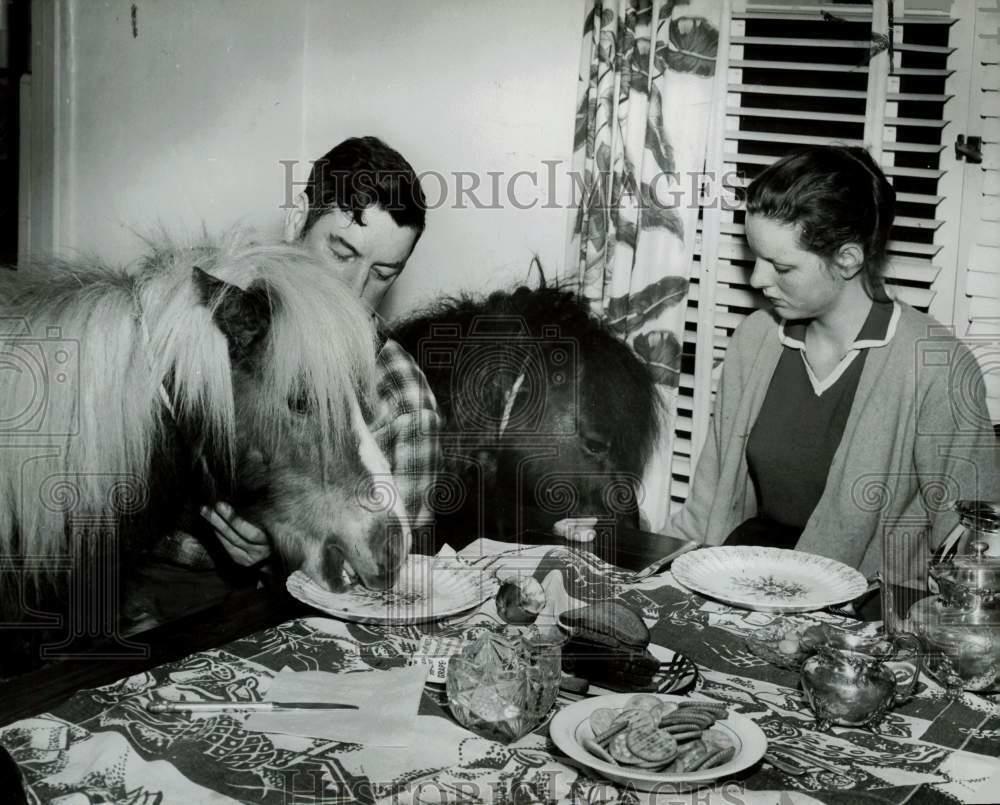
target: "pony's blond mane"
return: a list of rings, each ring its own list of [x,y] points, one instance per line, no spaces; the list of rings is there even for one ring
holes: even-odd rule
[[[350,401],[353,395],[370,404],[374,382],[374,336],[371,319],[350,290],[297,246],[255,243],[236,232],[216,243],[162,243],[144,260],[129,268],[109,266],[97,260],[49,261],[18,271],[0,271],[0,512],[0,556],[33,555],[41,559],[65,552],[66,516],[103,517],[134,513],[148,495],[151,466],[173,428],[161,397],[161,382],[168,381],[178,421],[200,423],[199,439],[224,471],[232,475],[236,430],[231,368],[226,339],[201,300],[192,274],[196,266],[235,287],[263,286],[271,302],[272,314],[258,379],[251,438],[265,444],[279,442],[288,419],[288,399],[305,391],[318,412],[325,445],[351,445]],[[69,349],[68,372],[52,363],[61,343]],[[22,370],[31,356],[42,355],[43,374]],[[72,372],[78,354],[79,374]]]

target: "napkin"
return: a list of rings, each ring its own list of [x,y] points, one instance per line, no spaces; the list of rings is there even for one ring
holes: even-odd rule
[[[252,714],[244,724],[244,729],[251,732],[274,733],[334,740],[371,746],[390,747],[408,747],[412,741],[417,715],[428,670],[426,665],[402,668],[342,674],[313,671],[300,672],[282,671],[274,678],[264,700],[290,702],[337,702],[355,704],[359,710],[291,711]]]

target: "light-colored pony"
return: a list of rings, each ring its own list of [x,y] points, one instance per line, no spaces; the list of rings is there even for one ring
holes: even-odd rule
[[[411,543],[386,466],[362,420],[361,407],[372,404],[375,338],[370,317],[348,288],[296,246],[257,244],[237,232],[218,243],[161,246],[131,268],[112,267],[95,260],[51,261],[19,271],[0,270],[0,559],[37,593],[86,554],[95,531],[117,528],[117,544],[127,566],[130,549],[147,546],[173,529],[187,497],[230,500],[242,515],[266,528],[289,569],[300,568],[333,590],[341,586],[345,559],[366,586],[391,585]],[[13,602],[7,576],[0,592],[0,623],[10,621],[8,609],[32,604],[31,594]]]

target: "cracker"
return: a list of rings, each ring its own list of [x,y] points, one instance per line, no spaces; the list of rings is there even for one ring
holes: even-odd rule
[[[632,729],[639,727],[647,727],[652,728],[656,726],[651,715],[648,711],[633,708],[622,711],[612,724],[624,722]]]
[[[649,728],[634,728],[629,731],[626,737],[626,743],[629,750],[642,761],[657,761],[661,763],[667,763],[677,752],[677,743],[669,733],[651,727]]]
[[[619,734],[628,729],[628,724],[624,721],[616,721],[605,731],[594,736],[594,740],[598,743],[603,744],[610,740],[614,736]]]
[[[708,745],[723,749],[733,747],[734,743],[730,735],[715,727],[705,731],[703,738]]]
[[[712,751],[701,741],[696,741],[687,749],[683,753],[679,754],[675,761],[671,764],[672,769],[676,765],[675,773],[684,773],[692,771],[699,767],[699,766]]]
[[[654,695],[646,693],[641,693],[633,696],[628,700],[625,706],[626,709],[637,709],[651,711],[662,704],[659,698]]]
[[[728,707],[725,703],[708,700],[700,700],[688,699],[683,701],[678,702],[678,708],[684,708],[693,707],[697,708],[727,711]]]
[[[685,729],[677,728],[673,729],[669,728],[662,728],[674,737],[675,742],[680,743],[703,737],[703,731],[698,728],[688,728],[685,724]]]
[[[596,737],[607,730],[620,714],[619,710],[607,708],[597,708],[590,714],[589,721],[592,731]]]
[[[696,711],[679,710],[668,715],[659,722],[659,726],[663,727],[682,724],[694,725],[701,729],[706,729],[712,726],[716,720],[712,715]]]
[[[622,732],[613,737],[609,746],[608,750],[613,757],[622,763],[633,765],[640,761],[628,748],[627,741],[627,733]]]
[[[731,760],[735,753],[735,747],[730,747],[726,748],[718,748],[713,751],[711,749],[709,753],[696,768],[696,770],[708,769],[723,765]]]
[[[607,750],[594,740],[584,735],[581,739],[581,744],[586,750],[599,759],[617,766],[618,764],[614,758]]]
[[[677,710],[677,704],[670,702],[664,702],[660,701],[655,708],[651,708],[650,713],[653,718],[654,722],[658,724],[664,718]]]

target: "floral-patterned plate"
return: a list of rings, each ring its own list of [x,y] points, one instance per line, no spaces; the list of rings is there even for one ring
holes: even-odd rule
[[[342,592],[331,592],[322,588],[301,571],[296,571],[289,576],[285,586],[293,597],[338,619],[362,623],[392,625],[411,624],[435,621],[470,610],[496,594],[498,583],[495,577],[479,568],[472,567],[454,556],[430,556],[411,554],[402,568],[396,584],[387,590],[374,590],[358,585]]]
[[[718,546],[693,551],[676,558],[671,569],[674,578],[686,588],[736,607],[765,612],[796,612],[815,611],[853,600],[867,590],[867,581],[860,572],[836,560],[800,551],[756,546]]]

